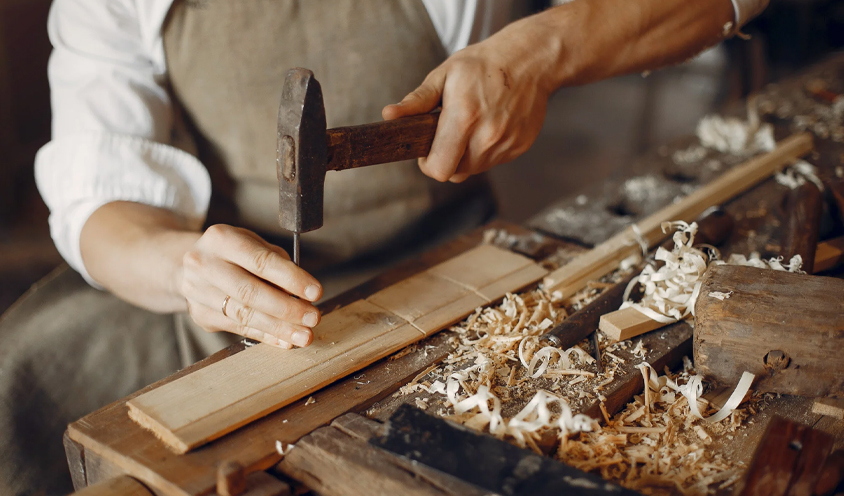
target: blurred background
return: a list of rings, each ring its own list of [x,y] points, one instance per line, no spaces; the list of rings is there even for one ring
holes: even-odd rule
[[[501,217],[519,223],[553,201],[618,173],[643,151],[693,131],[699,118],[803,67],[844,46],[844,0],[774,0],[763,15],[744,28],[751,40],[731,39],[683,65],[647,75],[632,75],[582,87],[559,90],[551,99],[544,128],[532,149],[515,161],[496,168],[491,175],[499,200]],[[46,67],[51,47],[45,30],[50,0],[0,0],[0,314],[31,285],[62,261],[49,238],[48,212],[35,187],[32,164],[36,151],[50,138],[50,106]],[[513,18],[549,7],[551,0],[517,0]]]

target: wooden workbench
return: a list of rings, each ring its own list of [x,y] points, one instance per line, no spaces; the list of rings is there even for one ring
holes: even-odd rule
[[[403,403],[415,404],[416,394],[393,396],[395,391],[452,351],[449,330],[422,341],[409,354],[377,363],[314,394],[315,405],[299,401],[214,442],[184,455],[173,455],[148,432],[135,425],[127,416],[126,400],[243,350],[244,344],[235,345],[141,391],[101,409],[70,425],[64,439],[74,485],[78,489],[125,473],[137,479],[157,494],[178,495],[215,494],[217,466],[226,461],[236,461],[249,470],[263,470],[296,480],[324,494],[481,494],[473,484],[374,448],[367,441],[384,421]],[[697,141],[690,137],[656,149],[629,167],[627,176],[616,178],[549,207],[522,227],[499,221],[456,239],[321,305],[324,313],[365,296],[479,244],[486,229],[494,229],[514,235],[498,237],[506,247],[540,260],[559,249],[563,260],[612,235],[616,231],[707,182],[742,159],[710,152],[698,161],[679,163],[672,157]],[[760,252],[763,258],[777,255],[781,249],[784,187],[771,179],[724,206],[736,219],[736,228],[723,249],[724,254]],[[769,418],[776,414],[834,434],[837,448],[844,447],[844,422],[810,413],[812,400],[791,396],[772,399],[732,441],[716,439],[709,449],[717,449],[733,460],[748,462]],[[799,77],[769,90],[769,101],[787,100],[790,92],[801,91],[809,79],[824,78],[840,93],[844,93],[844,55],[836,56],[809,70]],[[670,365],[691,352],[691,331],[686,324],[677,324],[652,334],[652,359]],[[835,175],[835,168],[844,166],[844,143],[818,138],[812,162],[825,174]],[[277,441],[290,444],[301,440],[309,446],[309,453],[321,453],[319,460],[303,456],[282,460],[275,447]],[[619,410],[635,392],[636,382],[621,376],[618,384],[608,386],[618,404],[608,407]],[[794,132],[794,119],[785,111],[773,110],[784,118],[773,117],[778,139]],[[822,230],[822,237],[843,230],[840,222],[827,221]],[[739,105],[729,112],[741,116],[746,110]],[[369,416],[345,416],[350,412]],[[526,450],[524,457],[536,456]]]

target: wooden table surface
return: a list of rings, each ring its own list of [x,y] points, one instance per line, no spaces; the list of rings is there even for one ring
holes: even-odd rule
[[[406,494],[470,494],[471,487],[420,466],[411,467],[363,447],[375,424],[345,416],[330,428],[322,427],[348,412],[368,412],[371,419],[384,420],[402,403],[414,403],[415,395],[391,396],[398,388],[446,356],[452,348],[447,330],[420,343],[414,351],[398,358],[377,363],[314,394],[317,403],[307,406],[301,400],[214,442],[184,455],[175,455],[129,419],[125,403],[130,398],[243,350],[244,344],[235,345],[138,392],[70,424],[64,441],[76,489],[126,473],[136,478],[157,494],[178,495],[215,494],[216,467],[226,460],[236,460],[250,471],[269,470],[290,475],[327,494],[389,494],[391,489],[400,488]],[[321,305],[324,312],[347,304],[477,245],[487,228],[510,232],[517,244],[505,246],[538,259],[557,249],[572,256],[672,201],[675,197],[705,183],[742,159],[711,152],[697,162],[676,163],[674,152],[688,150],[697,140],[689,137],[654,150],[631,166],[627,177],[613,179],[549,207],[523,226],[498,221],[454,240]],[[763,258],[777,255],[782,247],[784,214],[782,200],[787,190],[771,178],[723,207],[737,219],[735,229],[722,254],[760,252]],[[729,459],[748,463],[770,417],[776,414],[834,434],[837,449],[844,447],[844,422],[811,413],[812,399],[785,396],[772,399],[733,440],[715,439],[710,448],[722,451]],[[276,441],[291,444],[320,428],[326,444],[326,462],[341,477],[366,480],[340,486],[318,477],[303,456],[299,467],[275,452]],[[767,91],[769,101],[789,103],[790,96],[803,91],[807,81],[823,78],[831,89],[844,94],[844,55],[838,55]],[[670,365],[691,352],[691,328],[681,323],[651,334],[653,357]],[[837,167],[844,167],[844,143],[818,138],[812,161],[824,176],[835,177]],[[608,388],[607,398],[617,398],[620,404],[607,406],[619,410],[634,393],[634,384],[622,376]],[[778,112],[786,118],[773,118],[778,139],[795,132],[795,120],[785,111]],[[834,208],[826,213],[820,239],[843,232]],[[745,112],[743,104],[729,110],[740,117]],[[363,475],[359,478],[348,472],[350,466]]]

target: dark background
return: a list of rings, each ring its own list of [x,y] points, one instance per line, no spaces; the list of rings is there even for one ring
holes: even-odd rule
[[[499,198],[502,217],[520,222],[552,201],[583,188],[586,184],[611,177],[644,150],[679,136],[692,133],[699,117],[789,74],[844,46],[844,0],[773,0],[766,12],[743,30],[752,36],[749,41],[733,39],[682,66],[653,73],[647,77],[632,75],[578,88],[561,89],[550,102],[546,123],[534,147],[517,161],[496,168],[491,176]],[[46,69],[50,46],[45,29],[49,0],[0,0],[0,313],[13,303],[31,284],[62,262],[49,237],[47,222],[48,213],[35,188],[32,166],[36,150],[50,139],[50,106]],[[517,1],[514,16],[523,15],[548,7],[548,1]]]

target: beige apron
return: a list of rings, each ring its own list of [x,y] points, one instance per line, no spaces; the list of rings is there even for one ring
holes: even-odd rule
[[[278,233],[275,167],[275,123],[283,75],[290,66],[311,67],[323,85],[329,127],[379,120],[381,106],[402,99],[445,55],[421,0],[188,0],[173,5],[163,36],[175,100],[194,136],[175,135],[175,143],[188,143],[194,137],[199,154],[211,173],[215,199],[208,219],[248,226],[265,234]],[[232,335],[204,333],[185,315],[159,315],[134,307],[106,292],[96,291],[65,266],[40,282],[0,318],[0,464],[0,494],[65,494],[71,490],[61,439],[67,423],[131,393],[232,342]],[[421,176],[413,162],[335,173],[327,175],[325,228],[306,237],[305,255],[320,255],[324,265],[371,252],[370,256],[331,269],[335,293],[399,259],[382,256],[385,249],[409,244],[419,251],[485,219],[492,209],[485,183],[473,190],[438,184]]]
[[[237,207],[237,223],[267,235],[288,235],[278,227],[278,185],[276,173],[276,130],[281,87],[288,68],[305,67],[313,70],[323,89],[328,128],[380,121],[382,106],[399,101],[447,56],[421,0],[206,0],[198,2],[177,1],[171,10],[164,33],[164,44],[172,90],[201,138],[198,144],[200,159],[221,176],[224,169],[231,180],[228,190],[229,201]],[[325,227],[303,236],[303,267],[311,270],[400,243],[413,235],[407,232],[438,208],[478,192],[477,183],[464,186],[444,185],[422,175],[415,160],[327,174],[325,184]]]

